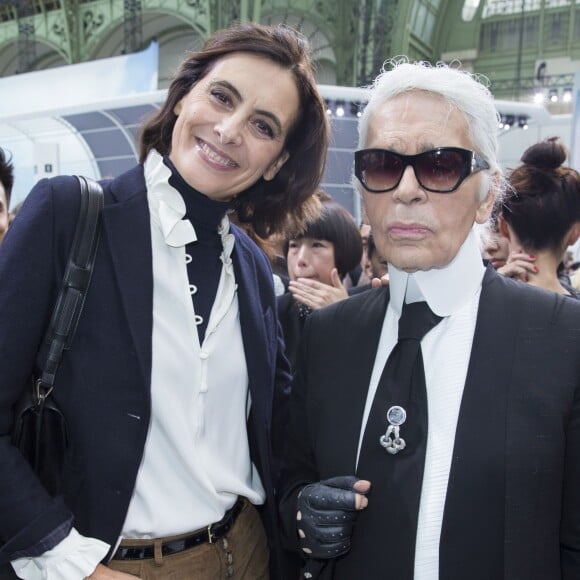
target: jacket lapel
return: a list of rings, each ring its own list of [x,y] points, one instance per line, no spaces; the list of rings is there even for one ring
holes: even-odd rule
[[[152,310],[153,294],[152,255],[150,227],[150,218],[142,166],[136,168],[109,183],[109,190],[118,203],[106,204],[102,213],[103,232],[111,256],[115,277],[116,288],[120,295],[145,382],[149,384],[151,373],[151,336],[153,324]],[[129,197],[126,192],[132,192]]]
[[[269,417],[272,406],[272,375],[276,364],[274,351],[275,345],[270,342],[276,338],[268,336],[267,323],[274,315],[271,308],[264,312],[258,291],[260,282],[258,277],[254,258],[246,246],[237,229],[232,226],[232,231],[237,238],[232,256],[237,285],[240,320],[249,379],[249,387],[252,399],[252,409],[258,416]]]
[[[440,576],[444,578],[469,578],[473,580],[504,577],[503,546],[505,537],[496,531],[505,529],[505,511],[506,481],[505,464],[507,405],[516,337],[520,323],[521,308],[507,300],[502,281],[493,270],[488,269],[484,278],[470,360],[457,426],[440,542]]]
[[[328,374],[328,368],[336,368],[331,375],[340,379],[325,386],[319,412],[327,416],[324,424],[334,425],[333,429],[321,429],[321,436],[329,439],[320,442],[320,448],[325,450],[325,459],[333,475],[341,475],[355,473],[358,444],[361,433],[362,420],[378,343],[384,320],[389,296],[388,287],[376,290],[369,290],[358,295],[349,297],[344,303],[344,308],[348,308],[349,316],[340,317],[342,328],[338,329],[333,327],[331,331],[337,335],[328,338],[327,342],[331,347],[327,354],[329,367],[322,365],[321,374]],[[324,375],[319,378],[324,381]]]

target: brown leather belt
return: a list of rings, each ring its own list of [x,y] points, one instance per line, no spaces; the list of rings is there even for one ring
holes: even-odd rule
[[[235,504],[224,516],[220,521],[210,525],[205,529],[179,539],[165,542],[161,544],[161,555],[166,556],[178,553],[194,547],[204,543],[212,543],[222,538],[232,527],[244,504],[244,500],[239,497]],[[119,560],[135,560],[150,559],[154,558],[155,552],[155,546],[153,544],[141,546],[120,546],[114,555],[112,559]]]

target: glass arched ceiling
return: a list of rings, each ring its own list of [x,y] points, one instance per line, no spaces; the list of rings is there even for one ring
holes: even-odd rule
[[[409,24],[411,32],[423,41],[429,45],[432,41],[436,23],[439,16],[441,0],[415,0],[410,17]]]
[[[472,21],[475,15],[480,4],[480,0],[465,0],[463,5],[462,12],[462,19],[467,22]]]
[[[11,202],[12,206],[22,200],[36,181],[42,177],[49,177],[59,174],[81,174],[96,178],[104,178],[118,175],[134,165],[138,155],[136,144],[138,131],[144,119],[158,109],[165,96],[164,90],[140,95],[131,95],[97,103],[16,115],[0,115],[0,142],[3,148],[10,151],[15,161],[15,183]]]
[[[580,0],[486,0],[483,7],[482,14],[483,19],[495,16],[499,16],[517,14],[524,12],[538,11],[544,9],[567,7],[575,3],[580,6]],[[472,21],[482,0],[465,0],[462,9],[462,17],[464,21]]]
[[[314,23],[307,19],[288,12],[279,13],[275,13],[268,16],[262,20],[262,23],[271,25],[278,24],[286,24],[300,31],[308,40],[312,48],[312,54],[316,64],[316,78],[318,83],[331,85],[336,83],[336,57],[331,43],[324,32]]]

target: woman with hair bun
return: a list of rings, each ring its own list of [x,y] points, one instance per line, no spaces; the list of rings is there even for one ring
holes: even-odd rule
[[[500,219],[500,230],[509,239],[510,253],[507,263],[498,270],[502,274],[557,293],[575,296],[575,291],[558,278],[558,267],[567,248],[580,237],[580,174],[574,169],[564,165],[568,151],[558,137],[552,137],[527,148],[522,157],[522,164],[509,174],[510,193],[504,202]]]

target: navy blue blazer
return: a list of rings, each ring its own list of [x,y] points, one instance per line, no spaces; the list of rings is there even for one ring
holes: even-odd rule
[[[507,279],[488,268],[483,282],[471,355],[459,414],[441,532],[439,579],[444,580],[577,580],[580,576],[580,302]],[[296,531],[296,494],[306,484],[336,476],[355,475],[357,450],[367,392],[388,300],[388,286],[364,292],[309,315],[299,344],[301,350],[290,403],[290,421],[280,487],[282,523],[289,546],[298,551]],[[357,548],[354,544],[350,554],[326,568],[321,578],[378,580],[385,577],[379,558],[356,559]],[[385,537],[384,557],[397,557],[389,552],[388,534],[406,523],[389,521],[389,514],[383,514],[384,526],[370,531]],[[367,510],[373,509],[371,488]],[[364,516],[356,523],[364,526]]]
[[[63,496],[52,500],[9,440],[12,421],[11,409],[33,367],[42,364],[44,352],[41,343],[65,268],[80,205],[77,181],[69,176],[43,180],[34,187],[0,250],[0,487],[0,561],[31,554],[31,546],[40,554],[65,535],[71,520],[80,533],[115,545],[126,515],[143,452],[150,416],[150,399],[153,285],[150,223],[143,169],[140,165],[104,185],[105,203],[102,215],[101,239],[88,295],[71,350],[64,355],[53,395],[68,419],[71,442],[65,458]],[[273,408],[283,402],[290,376],[278,323],[271,269],[267,258],[245,234],[232,225],[236,240],[232,257],[237,282],[240,316],[252,401],[248,430],[252,458],[259,470],[268,496],[262,511],[269,538],[276,540],[277,530],[272,470],[271,431]]]

